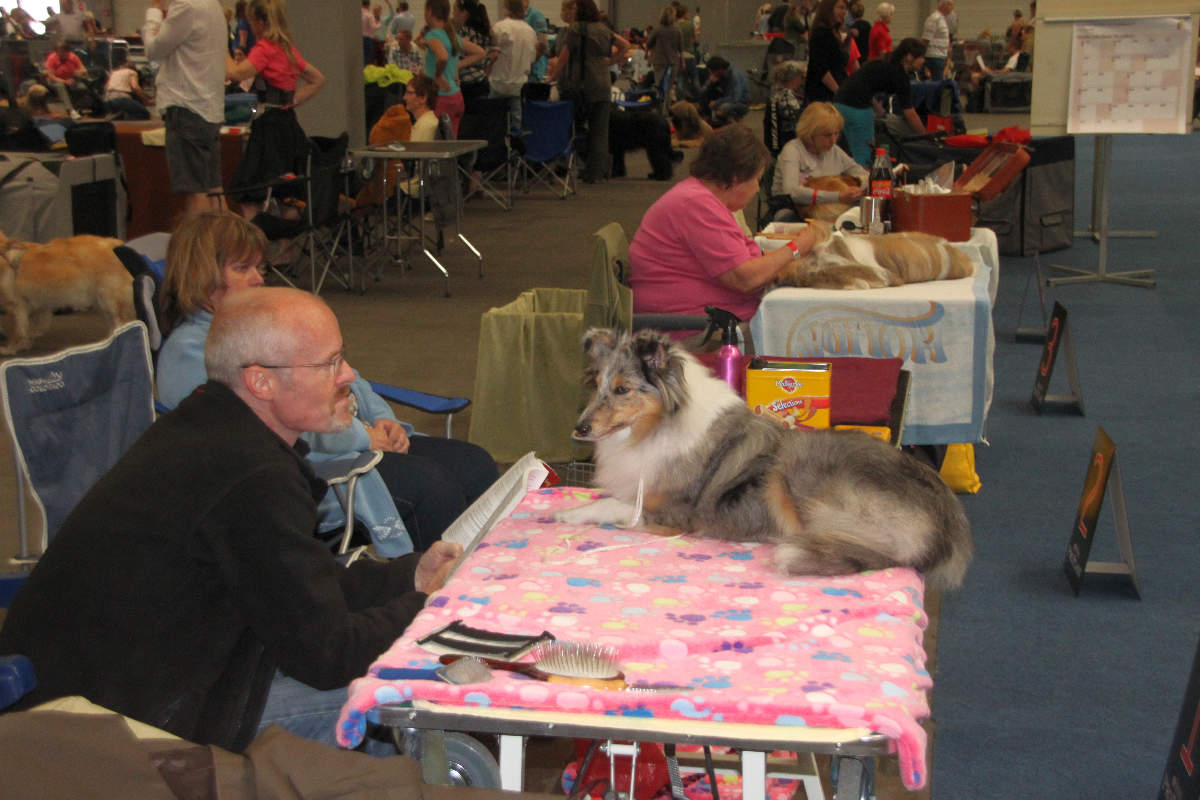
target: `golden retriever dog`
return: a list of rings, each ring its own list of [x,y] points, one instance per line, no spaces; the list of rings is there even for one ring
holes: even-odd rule
[[[112,250],[122,242],[116,239],[85,235],[56,239],[45,244],[27,243],[10,240],[0,231],[0,308],[4,310],[6,342],[0,349],[0,354],[9,355],[31,347],[34,338],[46,330],[53,312],[59,309],[85,310],[96,309],[103,313],[112,327],[135,318],[132,291],[132,276]]]
[[[973,263],[962,251],[941,237],[915,232],[895,233],[877,236],[834,232],[830,223],[815,220],[808,223],[814,230],[815,245],[810,252],[793,261],[779,276],[780,282],[802,287],[830,289],[862,289],[904,285],[910,283],[967,277],[974,273]]]
[[[812,219],[830,222],[836,221],[839,216],[851,207],[851,204],[839,203],[823,203],[812,205],[796,205],[796,211],[801,219]],[[820,191],[839,191],[847,187],[859,188],[862,184],[854,178],[848,175],[834,175],[809,178],[806,184],[807,188]]]
[[[676,139],[680,142],[702,140],[713,132],[712,127],[700,116],[697,106],[683,99],[672,104],[669,108],[669,114],[675,129]]]

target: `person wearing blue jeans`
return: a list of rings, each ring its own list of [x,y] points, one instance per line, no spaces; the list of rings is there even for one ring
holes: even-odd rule
[[[317,502],[326,491],[297,446],[302,431],[329,433],[353,424],[349,387],[354,379],[336,317],[321,298],[301,290],[267,287],[232,295],[215,311],[204,354],[210,380],[157,420],[77,504],[12,602],[0,635],[0,654],[24,653],[36,664],[38,686],[21,701],[21,709],[74,694],[193,742],[241,752],[255,738],[262,722],[281,724],[298,734],[330,742],[346,687],[398,638],[444,582],[463,551],[459,545],[438,541],[425,552],[380,562],[363,558],[344,568],[316,536]]]
[[[707,61],[708,83],[701,94],[700,112],[715,122],[736,121],[748,114],[750,97],[747,79],[743,71],[720,56],[714,56]]]
[[[880,59],[870,61],[842,82],[835,97],[835,105],[845,121],[844,133],[851,155],[861,166],[870,168],[873,156],[872,145],[875,138],[875,119],[874,98],[880,94],[894,98],[893,109],[901,114],[915,135],[924,133],[924,128],[913,106],[913,96],[908,74],[921,68],[926,47],[919,39],[905,38],[892,52]]]

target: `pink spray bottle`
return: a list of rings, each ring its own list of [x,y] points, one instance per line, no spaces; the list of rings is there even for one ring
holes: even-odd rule
[[[706,306],[705,311],[709,319],[709,323],[705,337],[705,342],[719,328],[722,332],[722,345],[717,354],[716,375],[730,386],[736,394],[741,395],[743,390],[744,373],[741,362],[742,355],[737,346],[738,333],[737,327],[741,320],[732,312],[712,306]]]

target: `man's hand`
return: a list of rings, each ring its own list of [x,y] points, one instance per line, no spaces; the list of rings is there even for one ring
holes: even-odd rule
[[[379,420],[373,425],[367,426],[371,449],[399,453],[407,453],[409,449],[409,440],[405,429],[400,423],[394,420],[384,418]]]
[[[450,573],[463,553],[462,545],[440,540],[433,543],[427,551],[420,557],[414,576],[414,586],[416,590],[428,594],[435,592],[444,585]]]

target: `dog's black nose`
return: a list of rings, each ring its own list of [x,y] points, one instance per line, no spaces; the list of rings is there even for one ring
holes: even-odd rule
[[[586,437],[590,434],[591,428],[590,423],[582,422],[575,426],[574,432],[574,436],[578,438]]]

